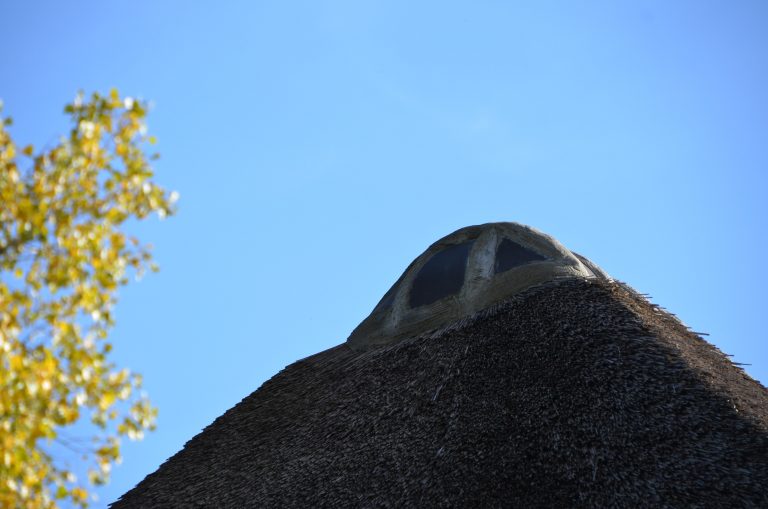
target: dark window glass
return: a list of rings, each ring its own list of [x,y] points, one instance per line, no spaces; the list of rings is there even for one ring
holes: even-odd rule
[[[430,304],[442,298],[459,292],[463,284],[468,256],[475,240],[450,246],[435,254],[421,269],[415,278],[410,293],[410,307],[416,307]]]
[[[500,273],[521,265],[536,261],[541,261],[547,258],[510,240],[505,238],[498,246],[495,261],[495,273]]]

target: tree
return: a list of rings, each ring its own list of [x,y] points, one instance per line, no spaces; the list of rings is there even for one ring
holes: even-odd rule
[[[111,345],[108,340],[118,288],[127,283],[131,274],[140,277],[147,268],[156,270],[149,247],[124,232],[126,225],[155,213],[161,218],[172,213],[176,194],[166,192],[152,181],[151,157],[144,151],[155,141],[146,132],[147,104],[112,92],[106,96],[94,93],[87,101],[81,93],[65,110],[72,122],[71,132],[51,148],[36,152],[31,145],[18,150],[9,133],[11,119],[0,116],[0,507],[51,508],[62,502],[88,506],[91,486],[107,483],[111,466],[120,459],[120,438],[141,439],[144,431],[153,429],[157,411],[140,391],[141,376],[115,366],[109,359]],[[76,479],[73,466],[62,460],[60,451],[76,451],[78,461],[88,464],[88,479]],[[76,423],[77,430],[87,429],[87,437],[68,436]]]

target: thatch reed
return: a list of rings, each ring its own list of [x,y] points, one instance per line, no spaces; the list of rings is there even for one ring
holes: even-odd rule
[[[193,507],[768,507],[768,391],[718,350],[666,312],[622,284],[604,280],[565,279],[534,287],[475,315],[435,331],[363,352],[341,345],[288,366],[186,444],[185,448],[112,505],[113,509]]]

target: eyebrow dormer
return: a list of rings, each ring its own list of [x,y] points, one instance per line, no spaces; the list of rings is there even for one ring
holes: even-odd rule
[[[353,348],[364,349],[420,334],[472,314],[528,288],[552,280],[567,277],[591,278],[608,276],[586,259],[568,250],[553,238],[528,226],[510,223],[491,223],[463,228],[437,241],[411,263],[403,274],[384,296],[371,313],[352,333],[347,341]]]

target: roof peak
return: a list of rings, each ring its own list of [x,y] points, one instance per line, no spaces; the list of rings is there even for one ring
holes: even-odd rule
[[[436,241],[414,260],[376,306],[369,316],[352,332],[347,341],[353,348],[362,349],[389,343],[430,330],[474,313],[531,287],[549,281],[565,278],[609,278],[606,273],[587,259],[569,250],[552,237],[532,227],[517,222],[497,222],[463,227]]]

